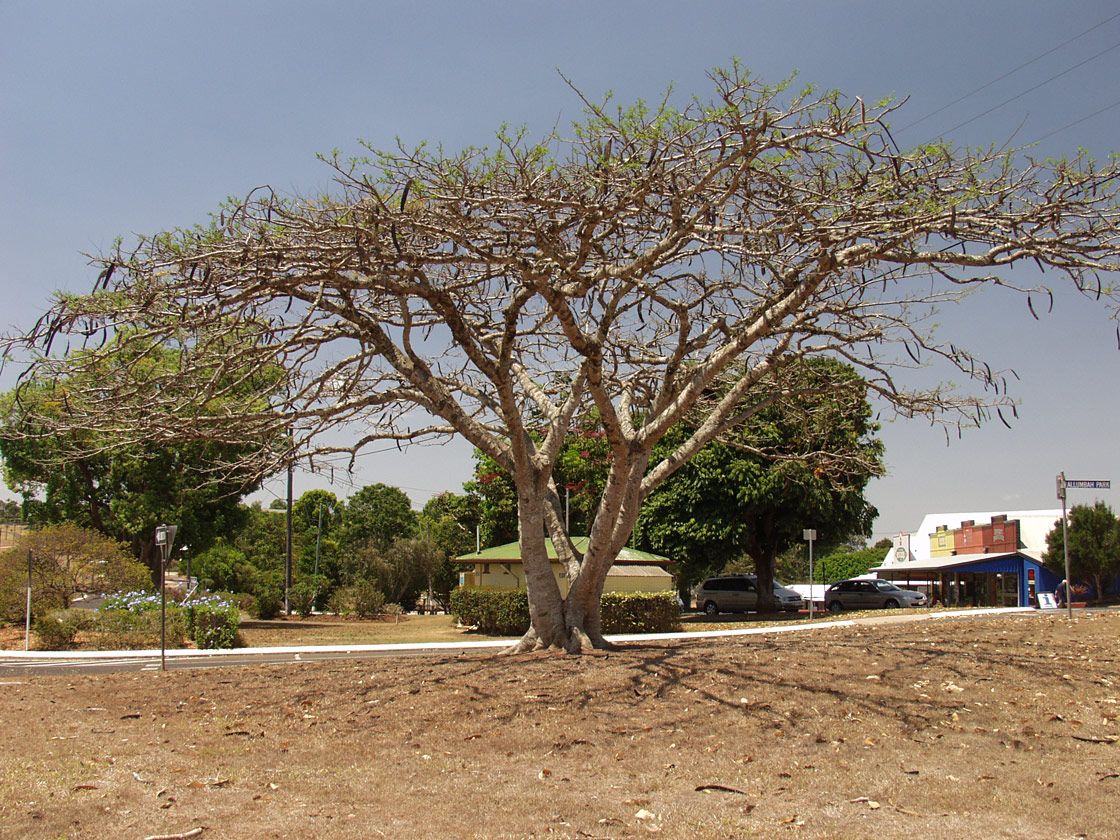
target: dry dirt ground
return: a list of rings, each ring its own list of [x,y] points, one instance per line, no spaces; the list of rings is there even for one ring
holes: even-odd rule
[[[596,656],[470,654],[333,663],[101,675],[5,677],[0,697],[0,838],[142,838],[158,835],[233,838],[767,838],[1120,838],[1120,609],[1076,618],[1034,614],[982,619],[933,619],[696,642],[644,643]]]

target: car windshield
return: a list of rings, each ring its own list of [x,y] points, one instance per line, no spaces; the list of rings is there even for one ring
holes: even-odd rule
[[[897,586],[885,581],[875,581],[875,585],[879,590],[884,592],[893,591],[900,591]]]

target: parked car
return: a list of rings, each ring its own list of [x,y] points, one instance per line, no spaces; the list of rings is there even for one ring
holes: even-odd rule
[[[696,589],[696,606],[710,616],[715,616],[721,612],[730,613],[740,613],[758,609],[758,598],[757,577],[753,575],[725,575],[707,579]],[[774,585],[775,607],[783,611],[799,611],[802,606],[802,599],[799,594],[775,581]]]
[[[850,579],[832,584],[825,592],[825,604],[828,610],[835,613],[844,610],[853,610],[923,606],[928,602],[924,593],[912,590],[901,589],[889,581],[874,579]]]

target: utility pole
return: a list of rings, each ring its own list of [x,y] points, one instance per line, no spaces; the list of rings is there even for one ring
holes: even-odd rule
[[[32,549],[28,548],[28,565],[26,611],[25,634],[25,651],[29,649],[30,622],[31,614],[32,569],[33,567],[33,554]]]
[[[320,499],[318,510],[318,518],[316,544],[314,567],[314,575],[318,577],[319,571],[320,550],[321,540],[322,516],[322,499]]]

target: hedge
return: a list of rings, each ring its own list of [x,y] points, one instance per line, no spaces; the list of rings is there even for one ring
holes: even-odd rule
[[[530,624],[527,591],[523,589],[505,589],[481,587],[460,587],[452,591],[450,599],[450,611],[461,624],[473,626],[486,635],[517,636],[526,632]],[[609,592],[601,597],[602,632],[609,634],[672,632],[681,630],[678,600],[674,592]]]
[[[450,610],[459,623],[476,627],[481,633],[500,636],[518,636],[524,634],[530,625],[527,589],[506,589],[479,587],[459,587],[450,593]]]
[[[601,614],[602,630],[603,634],[621,634],[677,632],[681,630],[680,605],[675,592],[608,592],[601,596]]]

